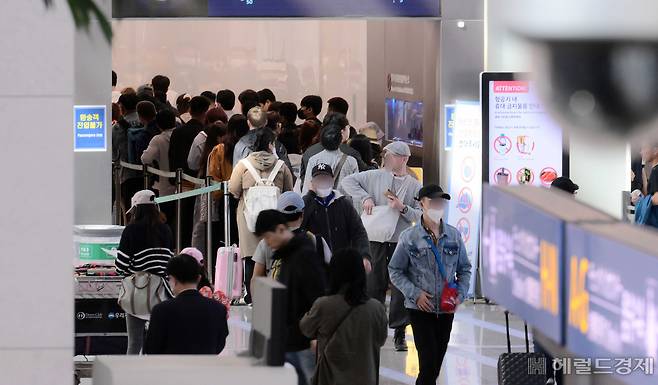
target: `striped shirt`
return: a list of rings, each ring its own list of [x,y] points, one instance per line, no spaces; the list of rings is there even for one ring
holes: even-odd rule
[[[146,272],[157,275],[165,278],[167,265],[169,261],[173,256],[173,253],[168,248],[149,248],[136,253],[132,257],[120,250],[118,251],[117,258],[115,262],[117,272],[122,275],[128,276],[133,274],[136,272]]]
[[[170,228],[164,224],[159,225],[154,229],[148,229],[145,224],[138,223],[128,225],[124,230],[121,239],[115,263],[117,272],[121,275],[128,276],[138,272],[146,272],[157,275],[161,277],[166,277],[166,270],[168,262],[174,255],[171,250],[173,247],[173,238]]]

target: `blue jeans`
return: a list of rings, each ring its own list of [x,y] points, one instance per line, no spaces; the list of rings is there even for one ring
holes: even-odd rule
[[[285,355],[285,361],[291,364],[296,370],[298,377],[298,385],[310,385],[312,377],[315,371],[316,363],[316,358],[315,354],[312,350],[308,349],[296,352],[287,352]]]

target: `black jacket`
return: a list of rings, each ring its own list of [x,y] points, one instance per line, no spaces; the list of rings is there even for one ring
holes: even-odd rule
[[[219,302],[203,297],[197,290],[183,291],[175,298],[157,305],[153,310],[144,349],[144,354],[180,354],[217,355],[224,349],[226,340],[228,335],[227,314],[226,308]]]
[[[303,153],[301,162],[300,171],[302,186],[303,188],[303,183],[304,175],[306,175],[306,168],[309,160],[313,156],[319,153],[325,149],[321,142],[315,144],[310,147]],[[359,171],[360,172],[366,171],[370,169],[370,166],[363,161],[359,152],[350,146],[346,143],[342,143],[339,148],[341,152],[355,158],[357,162]]]
[[[182,126],[173,130],[170,141],[169,156],[169,162],[170,170],[175,171],[180,168],[184,170],[184,173],[190,176],[195,176],[197,173],[189,168],[187,163],[187,159],[195,137],[202,131],[204,127],[202,122],[192,119]]]
[[[360,217],[349,200],[345,196],[341,196],[330,201],[328,207],[323,206],[318,200],[317,195],[312,191],[309,192],[304,198],[305,206],[302,227],[315,234],[322,236],[327,242],[333,252],[346,248],[354,248],[364,257],[370,259],[370,253],[368,236]]]
[[[281,265],[277,280],[287,287],[287,319],[286,352],[295,352],[310,348],[310,340],[301,333],[299,326],[299,322],[310,309],[317,298],[325,295],[325,285],[324,273],[318,261],[314,245],[306,234],[298,234],[293,237],[287,245],[276,251],[273,256],[274,261],[281,259]]]

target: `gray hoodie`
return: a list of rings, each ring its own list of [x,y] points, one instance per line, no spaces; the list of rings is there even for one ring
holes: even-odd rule
[[[389,189],[397,194],[399,190],[404,192],[403,196],[398,195],[400,199],[408,208],[407,212],[403,214],[401,213],[395,226],[395,231],[389,242],[396,243],[401,232],[420,220],[422,211],[416,198],[421,187],[421,183],[409,175],[398,179],[395,184],[399,186],[396,192],[394,186],[394,177],[392,172],[382,169],[371,170],[347,176],[342,181],[342,186],[348,196],[350,195],[357,210],[361,211],[363,202],[368,198],[372,198],[376,206],[388,205],[388,200],[384,194]]]

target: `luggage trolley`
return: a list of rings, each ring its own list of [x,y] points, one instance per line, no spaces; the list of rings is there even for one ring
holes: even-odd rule
[[[127,334],[125,318],[125,313],[119,306],[117,302],[123,277],[118,276],[102,277],[79,276],[74,278],[75,296],[74,315],[75,356],[113,355],[125,355],[127,350]],[[91,367],[93,362],[78,361],[74,364],[76,378],[91,378]]]

